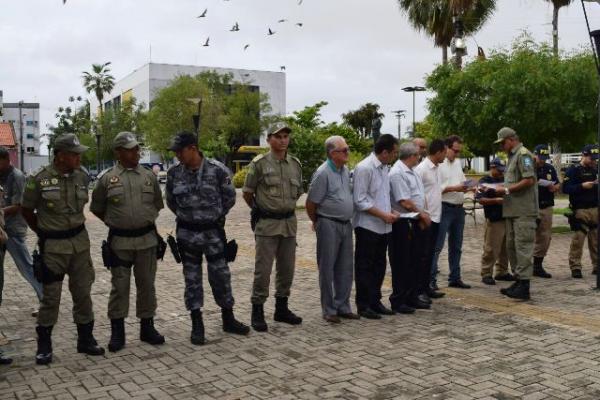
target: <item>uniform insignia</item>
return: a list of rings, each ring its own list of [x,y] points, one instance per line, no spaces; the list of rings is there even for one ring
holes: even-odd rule
[[[527,156],[525,157],[523,157],[523,165],[526,167],[531,167],[533,165],[533,161],[532,161],[531,157]]]
[[[29,180],[26,185],[26,188],[29,189],[35,189],[36,185],[34,180]]]
[[[257,162],[264,158],[265,156],[265,154],[260,154],[255,157],[254,157],[252,161],[256,163]]]
[[[49,186],[50,184],[50,180],[48,179],[44,179],[40,181],[40,185],[43,186]]]
[[[548,180],[552,180],[552,178],[551,174],[547,174],[546,180],[547,179]]]
[[[118,183],[120,179],[119,178],[118,176],[115,176],[111,177],[109,181],[111,184]]]
[[[47,205],[48,208],[52,208],[54,207],[54,203],[52,202],[48,202]]]
[[[148,186],[152,186],[152,182],[147,180],[146,182],[145,180],[145,185]]]
[[[50,181],[52,185],[57,185],[58,183],[58,179],[56,178],[52,178]]]

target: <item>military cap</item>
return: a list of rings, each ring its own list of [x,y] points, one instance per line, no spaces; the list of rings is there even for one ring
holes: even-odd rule
[[[582,150],[582,155],[587,156],[591,156],[593,160],[598,160],[599,158],[599,148],[597,144],[587,144]]]
[[[274,124],[269,131],[267,136],[270,136],[276,134],[280,132],[285,131],[288,133],[292,132],[291,128],[286,124],[283,122],[279,122],[275,124]]]
[[[79,140],[75,134],[62,134],[55,139],[53,149],[59,151],[63,151],[75,153],[80,154],[88,150],[89,147],[80,144]]]
[[[541,160],[547,161],[550,157],[550,152],[548,146],[545,144],[538,144],[534,149],[534,154]]]
[[[179,151],[188,146],[193,145],[198,146],[197,136],[191,132],[183,131],[178,133],[174,136],[168,149],[175,152]]]
[[[516,131],[511,128],[507,127],[503,127],[498,131],[497,136],[498,139],[494,142],[494,144],[498,144],[502,143],[505,139],[515,136],[516,136]]]
[[[504,172],[505,168],[505,164],[500,158],[496,157],[490,163],[490,168],[496,168],[498,171],[503,172]]]
[[[139,145],[138,141],[133,133],[124,131],[117,134],[113,141],[113,149],[121,148],[128,149],[132,149]]]

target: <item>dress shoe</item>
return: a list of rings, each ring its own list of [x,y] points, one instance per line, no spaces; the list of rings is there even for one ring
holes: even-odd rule
[[[369,319],[380,319],[382,318],[380,314],[376,313],[376,312],[369,308],[365,308],[367,309],[361,310],[359,311],[359,315],[364,318]]]
[[[514,276],[509,273],[504,273],[506,274],[496,275],[494,278],[495,280],[500,281],[515,281],[516,279]]]
[[[431,305],[421,301],[417,298],[416,298],[409,300],[407,303],[408,306],[413,308],[416,309],[430,309],[431,307]]]
[[[486,276],[482,278],[482,283],[486,284],[487,285],[495,285],[496,283],[494,279],[490,276]]]
[[[401,304],[393,307],[393,309],[396,313],[403,314],[412,314],[415,312],[415,308],[413,308],[405,304]]]
[[[432,299],[439,299],[445,296],[445,293],[438,291],[432,290],[434,289],[429,288],[427,291],[427,295]]]
[[[360,319],[360,316],[357,314],[350,312],[346,313],[339,313],[336,315],[340,318],[345,319],[356,320]]]
[[[338,324],[341,323],[341,318],[336,315],[326,315],[322,317],[324,320],[330,323]]]
[[[379,314],[384,315],[394,315],[394,312],[391,310],[387,308],[381,303],[371,307],[372,310]]]
[[[418,300],[427,304],[432,304],[432,301],[430,297],[425,293],[422,293],[417,296],[417,298]]]
[[[571,274],[572,278],[579,279],[583,278],[582,271],[579,269],[575,269],[571,271]]]
[[[449,282],[448,286],[450,287],[457,288],[466,289],[470,289],[471,287],[470,285],[466,284],[461,280],[456,280],[458,281]]]

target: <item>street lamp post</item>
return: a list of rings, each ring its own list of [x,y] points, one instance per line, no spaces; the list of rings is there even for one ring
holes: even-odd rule
[[[101,160],[101,146],[100,148],[102,133],[98,131],[97,131],[95,135],[96,139],[97,148],[96,163],[97,161],[96,168],[96,175],[97,177],[100,173],[102,169],[100,166]]]
[[[197,141],[199,140],[200,118],[201,118],[202,98],[188,98],[187,100],[192,103],[197,105],[198,109],[197,110],[197,114],[193,115],[192,117]]]
[[[24,129],[23,124],[23,115],[22,110],[24,101],[22,100],[18,102],[19,112],[19,155],[20,167],[21,171],[25,171],[24,166],[24,147],[23,138],[24,134],[23,133]]]
[[[591,31],[586,8],[583,0],[581,2],[592,47],[592,50],[598,75],[599,82],[600,84],[600,65],[598,59],[600,56],[600,30]],[[597,143],[600,143],[600,91],[599,96],[596,106],[598,107],[598,112]],[[600,290],[600,259],[598,259],[595,267],[597,271],[596,278],[596,290]],[[600,242],[600,211],[599,213],[598,220],[597,238]],[[597,185],[598,195],[598,210],[600,210],[600,185]],[[600,176],[600,162],[598,162],[598,176]]]
[[[412,136],[414,136],[416,132],[415,111],[415,93],[418,92],[425,91],[426,89],[425,87],[419,86],[410,86],[402,88],[403,91],[408,92],[412,92],[413,96],[413,125]]]
[[[397,111],[392,111],[395,115],[398,120],[398,139],[400,139],[402,138],[401,129],[401,119],[404,118],[406,110],[395,110]]]

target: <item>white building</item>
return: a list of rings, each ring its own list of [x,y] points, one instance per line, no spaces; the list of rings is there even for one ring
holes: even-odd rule
[[[148,63],[137,69],[122,79],[116,82],[112,92],[105,96],[104,107],[118,106],[124,101],[135,98],[139,104],[143,103],[147,109],[152,107],[152,102],[159,90],[169,85],[172,80],[178,76],[185,75],[195,76],[203,72],[214,71],[220,74],[231,74],[234,80],[257,88],[257,90],[268,95],[273,115],[286,115],[286,84],[285,73],[281,72],[263,71],[183,65]],[[99,105],[97,99],[93,96],[89,98],[92,112],[97,112]],[[262,145],[266,145],[264,136],[260,141]]]
[[[12,123],[17,136],[17,140],[21,141],[21,134],[22,134],[24,150],[25,154],[39,155],[40,145],[40,107],[39,103],[29,103],[25,102],[11,103],[2,103],[2,93],[0,90],[0,121],[8,122]]]

